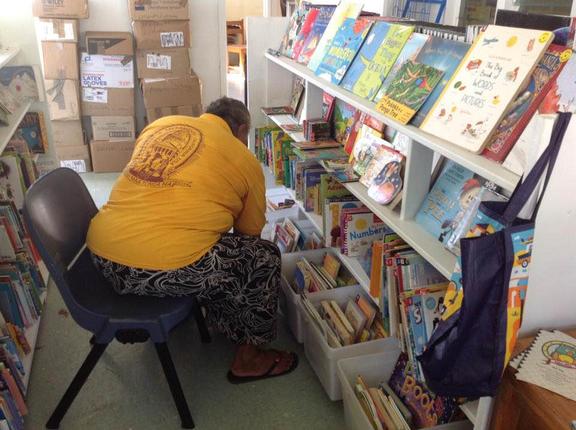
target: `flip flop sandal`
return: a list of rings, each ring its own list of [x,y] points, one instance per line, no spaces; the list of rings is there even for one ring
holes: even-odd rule
[[[234,375],[231,370],[228,372],[227,377],[228,381],[233,384],[241,384],[281,376],[288,374],[292,372],[298,367],[299,360],[297,354],[293,352],[290,353],[292,359],[292,363],[288,369],[284,372],[275,374],[273,373],[276,368],[281,361],[282,357],[277,357],[273,362],[269,369],[265,373],[261,375],[251,376],[243,376],[245,377]]]

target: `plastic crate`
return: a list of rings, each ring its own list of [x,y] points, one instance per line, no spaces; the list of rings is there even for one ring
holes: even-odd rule
[[[338,377],[342,387],[343,400],[346,426],[347,430],[362,430],[373,429],[354,391],[355,380],[358,375],[362,375],[368,386],[375,387],[381,382],[388,380],[393,370],[400,351],[398,349],[385,352],[340,360],[337,365],[338,369]],[[446,424],[427,428],[426,430],[468,430],[473,428],[473,424],[466,420]]]
[[[378,339],[337,348],[333,348],[329,346],[323,334],[315,322],[314,323],[299,303],[304,321],[304,346],[306,356],[330,399],[334,401],[342,399],[341,385],[337,375],[337,362],[342,359],[367,355],[383,352],[398,351],[398,339],[391,338]],[[310,296],[310,302],[318,308],[321,300],[335,300],[340,306],[344,305],[358,294],[362,294],[368,299],[368,295],[360,285],[354,287],[334,289]]]

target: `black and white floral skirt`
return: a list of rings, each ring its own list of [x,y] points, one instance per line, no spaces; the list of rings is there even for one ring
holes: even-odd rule
[[[246,343],[257,345],[271,342],[276,336],[281,260],[279,251],[275,244],[256,237],[231,234],[225,234],[206,255],[192,265],[173,270],[159,271],[136,268],[122,265],[93,254],[93,260],[95,264],[119,294],[131,294],[155,296],[174,296],[195,295],[208,312],[208,320],[230,339],[237,343]]]

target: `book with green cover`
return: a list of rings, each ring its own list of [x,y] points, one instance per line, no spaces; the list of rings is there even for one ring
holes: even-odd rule
[[[338,182],[332,174],[327,173],[322,175],[320,179],[319,198],[318,204],[315,208],[315,212],[320,215],[323,215],[324,208],[326,199],[338,197],[350,196],[352,194],[339,182]]]
[[[361,97],[371,100],[378,91],[386,77],[394,65],[397,58],[413,31],[413,27],[406,26],[384,22],[376,22],[370,32],[360,50],[346,74],[340,85],[344,88]]]

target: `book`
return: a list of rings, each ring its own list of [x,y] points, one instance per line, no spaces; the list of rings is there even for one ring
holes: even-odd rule
[[[336,98],[328,93],[324,92],[323,91],[322,113],[322,119],[327,122],[330,122],[334,111],[335,101],[336,103]]]
[[[7,200],[12,201],[17,209],[22,210],[24,202],[24,197],[26,190],[24,185],[24,181],[21,169],[21,165],[19,157],[15,154],[11,153],[4,153],[4,155],[0,157],[0,198],[3,200]]]
[[[470,48],[470,44],[454,40],[449,40],[437,37],[431,37],[427,44],[425,45],[416,57],[415,61],[435,68],[443,72],[442,78],[411,121],[414,126],[420,126],[438,98]]]
[[[405,62],[409,60],[415,61],[417,55],[429,40],[431,36],[418,33],[412,33],[404,45],[404,46],[398,55],[394,64],[387,75],[384,81],[372,99],[374,102],[378,102],[384,95],[386,90]]]
[[[315,72],[324,58],[335,36],[347,18],[352,19],[357,19],[363,7],[363,3],[355,0],[343,0],[338,4],[331,17],[329,22],[325,28],[319,41],[308,63],[308,68],[314,72]]]
[[[348,320],[351,324],[354,329],[354,337],[357,339],[359,335],[365,327],[367,321],[367,317],[359,307],[353,300],[349,300],[346,305],[345,311],[345,315]]]
[[[379,385],[379,389],[383,391],[383,392],[398,409],[405,421],[409,426],[412,422],[412,414],[392,389],[386,382],[381,382]]]
[[[459,224],[464,216],[469,205],[477,196],[486,181],[467,169],[450,160],[445,165],[441,173],[423,202],[415,218],[418,223],[429,233],[445,245],[449,237]]]
[[[316,75],[336,85],[340,83],[367,35],[372,25],[370,21],[360,18],[358,19],[346,18],[329,46],[323,59],[315,71]]]
[[[413,27],[404,26],[381,21],[375,23],[357,55],[340,84],[344,88],[361,97],[371,100],[375,95],[393,66],[404,45],[412,33]]]
[[[367,386],[363,379],[361,375],[358,375],[354,386],[354,390],[360,404],[371,425],[374,430],[383,430],[384,428],[378,416],[378,412],[376,406]]]
[[[318,13],[314,21],[311,29],[302,45],[300,52],[297,58],[294,58],[301,64],[307,65],[317,48],[327,26],[330,21],[335,9],[335,6],[318,6]]]
[[[340,247],[341,245],[342,228],[340,223],[341,217],[340,217],[342,209],[349,209],[363,207],[362,203],[354,197],[344,197],[340,198],[329,198],[324,201],[323,222],[325,243],[326,247]]]
[[[380,185],[385,182],[389,183],[395,189],[401,189],[402,184],[401,171],[401,163],[403,162],[404,156],[393,149],[390,144],[382,139],[381,143],[375,147],[374,152],[371,156],[371,160],[368,163],[360,179],[360,183],[369,188],[374,182],[378,176]],[[396,191],[394,195],[398,193]]]
[[[348,155],[344,151],[344,150],[339,147],[337,148],[313,149],[302,150],[298,148],[294,148],[294,153],[302,160],[317,161],[324,160],[347,159]]]
[[[322,140],[318,141],[310,141],[296,142],[292,142],[293,147],[298,149],[304,151],[315,149],[339,148],[342,146],[339,143],[333,140]]]
[[[262,107],[261,109],[262,113],[269,116],[270,115],[291,115],[295,113],[294,109],[290,106],[281,106],[277,107]]]
[[[297,113],[299,109],[300,105],[302,101],[305,89],[305,85],[304,80],[298,77],[294,77],[292,87],[290,106],[293,114],[297,117]]]
[[[3,66],[0,70],[0,86],[6,88],[19,103],[35,102],[39,100],[39,95],[38,86],[34,69],[32,66]]]
[[[359,294],[355,296],[354,302],[362,312],[366,318],[365,327],[369,329],[375,321],[377,314],[377,310],[371,303],[371,301],[362,295]]]
[[[362,136],[359,135],[358,141],[354,146],[350,159],[354,172],[361,177],[363,177],[368,166],[381,148],[390,146],[385,140],[378,137],[371,131],[369,132],[364,132]]]
[[[319,12],[318,8],[310,7],[297,35],[293,45],[292,50],[290,57],[295,60],[299,58],[305,43],[313,27],[314,23],[318,16]]]
[[[361,256],[372,246],[372,242],[382,238],[387,228],[381,220],[367,208],[360,208],[356,209],[342,209],[341,214],[342,240],[341,250],[343,254],[352,257]]]
[[[369,133],[377,137],[383,137],[385,129],[385,124],[364,112],[358,110],[354,115],[354,122],[346,141],[344,149],[348,154],[352,154],[355,143],[366,134]]]
[[[489,141],[511,102],[515,99],[553,39],[552,32],[513,28],[490,25],[479,36],[466,55],[423,122],[420,128],[424,131],[443,138],[474,153],[480,153]]]
[[[330,328],[334,331],[340,343],[345,346],[353,344],[354,341],[353,336],[353,330],[350,325],[350,330],[348,330],[347,325],[345,325],[336,312],[330,301],[325,300],[320,302],[319,313],[323,320],[325,320]]]
[[[354,117],[356,113],[356,109],[352,106],[338,99],[337,98],[334,108],[334,136],[335,140],[342,144],[346,142],[351,131],[354,121]]]
[[[376,109],[387,116],[400,122],[406,125],[421,107],[440,81],[442,76],[442,71],[435,68],[423,64],[408,60],[401,68],[396,76],[387,89],[384,96],[377,104]]]
[[[556,83],[552,85],[552,89],[546,97],[542,104],[547,103],[551,105],[546,113],[567,112],[576,113],[576,81],[574,77],[576,74],[576,55],[572,55],[557,78]]]
[[[16,133],[23,139],[26,141],[31,152],[44,154],[48,147],[48,138],[44,118],[44,114],[41,112],[27,112],[18,126]]]
[[[318,195],[321,176],[323,174],[325,174],[324,169],[320,168],[305,169],[303,173],[304,191],[304,208],[306,212],[310,212],[314,210],[315,203]]]
[[[302,1],[294,11],[290,18],[289,23],[278,50],[280,54],[291,58],[295,42],[310,9],[310,3]]]
[[[387,205],[393,202],[401,193],[403,185],[402,173],[404,161],[404,156],[396,151],[390,149],[386,149],[385,154],[377,157],[383,157],[373,161],[374,167],[374,172],[377,172],[371,182],[367,192],[368,196],[379,204]],[[368,166],[367,172],[369,172],[372,166]]]
[[[332,174],[325,173],[327,174],[322,175],[320,179],[319,197],[318,204],[318,210],[315,212],[322,216],[326,199],[339,198],[347,196],[351,196],[351,193],[340,183],[336,180]]]
[[[571,49],[557,45],[551,44],[544,55],[538,63],[526,86],[510,106],[503,119],[498,126],[482,154],[486,158],[496,161],[503,161],[506,157],[520,136],[542,101],[551,88],[556,78],[572,54]]]
[[[323,260],[323,267],[325,271],[332,279],[337,280],[339,271],[341,265],[340,260],[330,253],[326,253]]]

